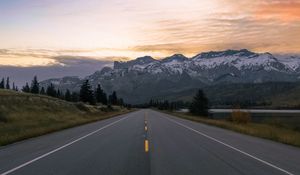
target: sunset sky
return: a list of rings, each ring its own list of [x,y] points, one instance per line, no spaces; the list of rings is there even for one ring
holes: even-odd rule
[[[80,56],[102,60],[123,60],[132,59],[139,56],[150,55],[158,58],[177,53],[181,53],[190,56],[203,51],[246,48],[258,52],[268,52],[285,54],[300,53],[300,0],[175,0],[50,0],[0,0],[0,65],[19,66],[25,67],[46,65],[61,64],[56,58],[61,55]]]

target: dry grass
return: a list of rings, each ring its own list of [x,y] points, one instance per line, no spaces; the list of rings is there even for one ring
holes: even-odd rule
[[[244,112],[239,110],[241,109],[237,109],[233,110],[230,117],[230,121],[235,122],[233,123],[245,124],[249,123],[251,121],[251,117],[249,112]]]
[[[44,96],[20,93],[4,90],[0,90],[0,145],[4,145],[28,138],[37,136],[86,123],[104,119],[128,112],[130,112],[124,108],[114,107],[114,110],[108,110],[103,106],[96,107],[87,105],[80,103],[75,104],[54,98]]]
[[[194,116],[187,114],[172,112],[166,112],[166,113],[182,118],[198,122],[223,128],[235,131],[241,133],[250,135],[263,138],[268,139],[286,144],[287,144],[300,147],[300,132],[290,129],[276,126],[267,124],[255,123],[250,123],[246,124],[236,123],[224,120],[220,120],[210,119],[202,117]]]

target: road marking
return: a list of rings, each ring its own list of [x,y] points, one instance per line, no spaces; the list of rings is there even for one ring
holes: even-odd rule
[[[196,133],[205,137],[209,139],[219,143],[225,146],[238,152],[256,160],[267,165],[276,169],[280,171],[289,175],[294,175],[294,174],[277,166],[270,163],[254,156],[250,154],[232,146],[208,135],[199,131],[196,130],[181,123],[167,117],[164,117],[167,119],[172,122],[177,124],[185,128],[195,132]]]
[[[145,127],[145,131],[149,130],[148,129],[146,125]]]
[[[18,170],[19,169],[24,167],[39,160],[52,154],[77,142],[98,132],[117,123],[129,117],[125,117],[121,119],[120,119],[102,127],[90,133],[79,138],[64,145],[51,151],[33,159],[18,166],[3,173],[0,174],[2,175],[7,175]]]
[[[145,140],[145,152],[148,152],[149,150],[149,144],[148,140]]]

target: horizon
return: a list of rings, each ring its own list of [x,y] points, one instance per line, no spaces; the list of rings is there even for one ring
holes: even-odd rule
[[[2,14],[0,18],[0,36],[3,41],[0,45],[0,66],[26,67],[55,66],[62,64],[56,57],[69,56],[68,60],[79,59],[84,60],[93,59],[103,61],[125,61],[148,55],[156,59],[179,53],[189,57],[193,56],[201,52],[231,49],[236,50],[245,48],[255,52],[269,52],[273,54],[296,55],[300,54],[300,41],[296,38],[300,38],[300,0],[273,1],[269,0],[245,2],[236,2],[229,0],[198,1],[194,0],[172,2],[170,0],[162,2],[157,0],[152,2],[132,0],[121,1],[117,0],[111,1],[100,1],[94,0],[87,2],[82,0],[72,1],[67,0],[57,1],[38,1],[34,0],[26,1],[19,1],[13,0],[0,4],[0,10]]]

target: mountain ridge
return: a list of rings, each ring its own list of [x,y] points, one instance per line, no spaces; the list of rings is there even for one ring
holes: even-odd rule
[[[66,78],[46,80],[40,83],[44,86],[48,85],[52,83],[62,90],[69,89],[74,91],[78,91],[83,80],[89,79],[94,88],[100,83],[106,92],[116,91],[126,100],[131,103],[140,103],[145,101],[154,96],[163,96],[168,92],[178,92],[190,89],[216,85],[221,84],[244,83],[284,82],[300,82],[300,58],[294,57],[284,59],[276,57],[270,53],[257,53],[244,49],[240,50],[231,50],[219,51],[203,52],[193,57],[188,58],[181,54],[177,54],[158,60],[148,56],[140,57],[136,59],[125,62],[115,61],[113,68],[109,67],[105,67],[101,70],[97,71],[93,74],[81,79],[70,79]]]

